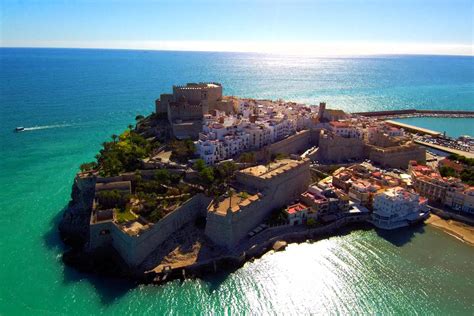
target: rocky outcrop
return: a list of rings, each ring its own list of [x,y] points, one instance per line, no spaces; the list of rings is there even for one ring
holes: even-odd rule
[[[63,216],[59,224],[59,230],[62,238],[65,243],[76,248],[80,248],[88,241],[89,231],[89,224],[94,195],[94,189],[96,180],[95,176],[85,177],[76,176],[72,189],[71,197],[72,199],[64,211]]]

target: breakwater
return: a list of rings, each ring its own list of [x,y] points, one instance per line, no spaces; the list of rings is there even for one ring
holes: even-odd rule
[[[409,109],[404,110],[399,110],[377,111],[357,112],[351,113],[354,114],[369,117],[383,118],[387,119],[392,118],[398,118],[421,117],[436,117],[459,118],[474,118],[474,111],[466,111],[444,110],[425,110]]]

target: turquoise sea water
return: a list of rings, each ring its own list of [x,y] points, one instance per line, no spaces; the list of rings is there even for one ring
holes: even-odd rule
[[[397,119],[397,121],[408,124],[421,127],[440,132],[446,132],[446,135],[453,137],[458,137],[464,135],[468,135],[474,137],[474,118],[452,118],[452,119],[432,117],[414,117],[412,118]]]
[[[154,98],[171,89],[171,85],[195,81],[218,81],[224,83],[225,93],[258,98],[279,98],[315,104],[326,100],[328,106],[353,111],[408,108],[472,109],[474,102],[474,57],[390,56],[364,58],[304,58],[250,54],[92,50],[0,49],[0,145],[1,151],[0,172],[0,315],[116,314],[155,314],[244,313],[251,314],[272,313],[291,314],[314,313],[447,314],[473,314],[474,272],[474,249],[439,231],[429,227],[381,236],[373,231],[359,231],[310,244],[292,245],[284,252],[267,255],[230,274],[203,281],[191,280],[182,283],[176,282],[159,287],[130,285],[116,280],[101,279],[78,273],[63,266],[60,257],[63,249],[56,232],[57,215],[69,200],[72,181],[80,163],[92,159],[103,141],[111,134],[120,132],[139,114],[149,114],[153,109]],[[16,125],[33,129],[23,133],[11,132]],[[442,120],[444,125],[458,125],[457,120]]]

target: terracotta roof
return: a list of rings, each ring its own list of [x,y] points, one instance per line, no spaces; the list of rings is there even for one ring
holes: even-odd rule
[[[298,204],[291,205],[287,208],[286,212],[289,214],[294,214],[298,212],[300,212],[308,208],[307,206],[301,203],[296,203]]]

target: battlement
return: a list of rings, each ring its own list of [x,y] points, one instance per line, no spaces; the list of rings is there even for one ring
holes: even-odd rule
[[[214,82],[200,82],[198,83],[188,83],[185,85],[175,85],[174,84],[173,89],[186,90],[197,90],[209,88],[222,88],[222,86],[220,83]]]
[[[242,170],[238,172],[247,175],[259,178],[264,180],[268,179],[272,179],[274,177],[278,176],[287,172],[294,168],[296,168],[307,163],[309,160],[298,160],[285,159],[266,165],[260,165]]]

